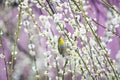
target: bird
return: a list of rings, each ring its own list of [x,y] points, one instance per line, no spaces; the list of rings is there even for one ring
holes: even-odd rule
[[[66,53],[66,46],[65,41],[61,35],[58,40],[58,50],[60,54],[64,57]]]

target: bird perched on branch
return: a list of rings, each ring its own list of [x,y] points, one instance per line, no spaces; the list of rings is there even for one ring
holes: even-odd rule
[[[65,41],[62,37],[61,35],[58,40],[58,50],[60,54],[64,57],[66,53],[66,46]]]

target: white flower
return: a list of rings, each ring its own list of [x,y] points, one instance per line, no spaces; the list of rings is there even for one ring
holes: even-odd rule
[[[64,21],[67,22],[70,20],[68,18],[64,18]]]
[[[95,40],[94,41],[91,37],[90,40],[90,45],[95,46],[96,43]]]
[[[35,56],[35,51],[31,50],[29,52],[31,56]]]
[[[85,35],[81,35],[82,40],[87,42],[87,36]]]
[[[87,53],[87,51],[86,47],[82,47],[82,51],[85,53]]]
[[[26,21],[23,21],[23,26],[26,26],[24,27],[29,26],[30,22],[28,20],[24,20]]]
[[[63,30],[64,29],[66,25],[65,26],[65,22],[61,21],[59,21],[60,26]]]
[[[44,74],[47,75],[48,75],[48,71],[45,71]]]
[[[16,51],[15,51],[11,53],[11,55],[15,55],[19,53]]]
[[[68,10],[66,9],[64,9],[64,13],[67,14],[68,12]]]
[[[39,18],[42,23],[44,23],[48,20],[46,16],[42,15],[40,15]]]
[[[35,66],[32,66],[32,69],[35,73],[36,71],[36,70]]]
[[[46,29],[50,29],[51,25],[49,21],[47,21],[43,24],[46,24],[44,25]]]
[[[37,8],[42,8],[40,4],[39,6],[39,3],[35,2],[38,4],[36,4]]]
[[[53,67],[56,68],[56,62],[54,60],[53,65]]]
[[[40,0],[40,3],[44,4],[46,1],[47,0]]]
[[[82,7],[84,8],[82,9],[86,10],[92,7],[89,5],[87,5]]]
[[[100,55],[102,55],[106,53],[106,51],[105,50],[101,50],[99,51]]]
[[[0,31],[0,35],[3,35],[3,31],[1,29]]]
[[[40,75],[35,75],[36,78],[40,78]]]
[[[86,33],[86,29],[83,27],[84,28],[80,28],[80,31],[81,35],[85,34]]]
[[[63,5],[64,7],[69,8],[69,3],[68,2],[64,2]]]
[[[30,2],[37,3],[37,0],[30,0],[32,1]]]
[[[27,12],[23,11],[21,11],[23,19],[26,19],[27,18],[29,14]]]
[[[56,13],[58,14],[54,14],[54,20],[55,22],[59,22],[60,19],[62,19],[62,14]]]
[[[34,49],[35,47],[35,45],[31,43],[31,44],[28,45],[29,50],[30,49]]]
[[[56,9],[58,11],[63,11],[63,8],[59,6],[57,6]]]
[[[77,28],[72,36],[74,37],[72,38],[80,37],[80,30],[79,32]]]
[[[24,0],[21,4],[21,7],[24,9],[28,8],[28,0]]]
[[[70,19],[68,23],[72,26],[76,24],[74,19]]]
[[[61,1],[59,0],[52,0],[50,1],[59,3]]]
[[[29,32],[27,28],[24,28],[24,30],[26,33],[30,33]]]
[[[5,58],[5,55],[1,53],[0,56],[0,58],[3,58],[1,59]]]
[[[59,71],[60,74],[63,74],[63,70],[61,68]]]

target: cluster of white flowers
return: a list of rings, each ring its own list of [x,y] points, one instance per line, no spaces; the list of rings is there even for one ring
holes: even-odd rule
[[[41,79],[41,78],[46,76],[47,80],[51,80],[54,78],[57,80],[64,80],[65,76],[67,76],[72,75],[68,78],[73,78],[71,79],[76,80],[78,76],[79,77],[83,80],[97,80],[102,79],[109,80],[114,79],[118,80],[118,75],[116,67],[114,65],[114,61],[111,60],[109,56],[110,52],[106,47],[106,43],[108,40],[99,37],[96,33],[97,28],[91,21],[91,19],[88,19],[86,11],[90,6],[91,5],[85,5],[87,1],[88,0],[70,0],[66,1],[62,0],[50,0],[50,2],[47,2],[47,0],[30,0],[32,2],[29,2],[29,0],[24,0],[19,6],[18,9],[19,10],[21,14],[18,15],[18,23],[21,31],[22,29],[26,35],[28,40],[27,47],[28,54],[30,59],[24,59],[23,61],[27,60],[24,64],[20,66],[20,63],[15,65],[14,78],[17,80],[17,77],[21,75],[22,73],[23,72],[17,69],[21,68],[21,70],[23,70],[25,66],[25,64],[31,64],[29,68],[33,70],[30,70],[34,76],[30,77],[32,75],[28,74],[30,78],[28,78],[29,80],[33,79],[33,77],[37,79]],[[114,18],[111,13],[107,13],[110,15],[108,16],[110,20],[108,20],[107,25],[108,27],[106,28],[107,32],[108,37],[112,36],[110,31],[114,31],[114,33],[117,27],[118,29],[119,19],[119,15],[114,14]],[[61,35],[64,39],[66,47],[66,53],[65,57],[59,54],[58,47],[58,39]],[[40,11],[41,9],[41,14],[35,14],[33,8],[34,10],[35,5]],[[18,56],[15,58],[18,58],[20,54],[15,50],[17,53],[16,55],[14,51],[15,56]],[[4,57],[1,53],[0,57]],[[16,34],[17,37],[18,36],[20,34]],[[112,41],[110,38],[109,42]],[[42,74],[43,76],[40,75]]]
[[[117,30],[119,27],[120,21],[119,23],[120,17],[120,15],[117,13],[115,13],[117,12],[111,9],[110,8],[107,12],[107,15],[108,19],[106,23],[106,25],[105,29],[106,27],[105,31],[106,29],[105,37],[102,37],[103,40],[107,43],[112,42],[112,41],[111,37],[115,35],[118,36],[117,34]],[[114,5],[114,7],[115,7],[115,6]]]

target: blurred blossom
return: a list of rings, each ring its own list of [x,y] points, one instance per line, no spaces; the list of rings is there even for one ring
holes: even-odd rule
[[[120,40],[119,42],[120,36],[120,23],[119,0],[79,0],[0,0],[0,73],[0,80],[120,80]],[[59,37],[62,37],[65,43],[66,47],[66,52],[64,57],[59,53],[58,48],[58,41]]]

